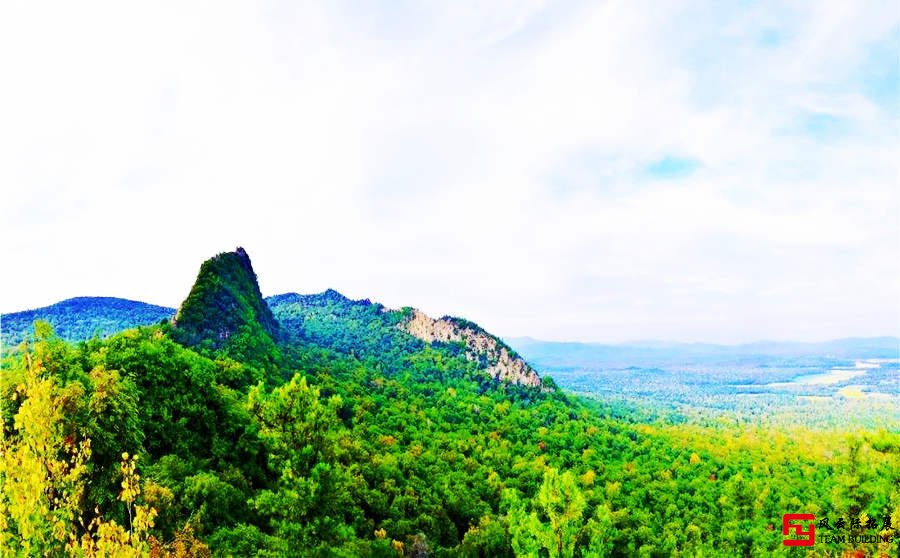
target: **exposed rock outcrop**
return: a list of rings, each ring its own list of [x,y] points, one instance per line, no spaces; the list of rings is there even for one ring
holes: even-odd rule
[[[415,337],[428,343],[439,342],[464,342],[466,347],[466,357],[470,360],[484,360],[487,364],[485,371],[497,380],[533,387],[541,386],[541,378],[519,355],[499,339],[475,324],[463,319],[445,316],[439,319],[432,318],[418,310],[413,310],[410,318],[399,325],[401,328]]]

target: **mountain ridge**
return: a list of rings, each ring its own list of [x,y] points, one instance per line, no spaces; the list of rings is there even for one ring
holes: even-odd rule
[[[412,355],[429,346],[445,349],[448,355],[463,356],[495,381],[535,388],[542,385],[540,376],[520,355],[500,339],[469,320],[448,316],[435,319],[414,308],[391,309],[367,299],[353,300],[331,288],[316,294],[285,293],[263,298],[248,253],[240,246],[231,252],[222,252],[203,262],[187,297],[177,310],[103,297],[76,299],[76,310],[68,312],[66,303],[2,317],[4,325],[11,319],[15,326],[11,333],[4,327],[3,338],[18,343],[30,330],[35,319],[45,319],[53,325],[63,323],[55,313],[60,312],[81,322],[79,329],[58,328],[60,337],[70,341],[86,341],[99,331],[102,337],[124,330],[169,319],[173,339],[204,354],[227,356],[262,369],[274,369],[281,358],[279,344],[293,340],[319,346],[358,358],[378,359],[388,354],[393,355],[389,362],[402,362],[402,355]],[[112,324],[99,329],[91,324],[105,324],[102,308],[106,305],[114,315],[122,304],[141,312],[130,320],[127,312]],[[92,306],[95,310],[90,318],[78,318],[78,305]]]

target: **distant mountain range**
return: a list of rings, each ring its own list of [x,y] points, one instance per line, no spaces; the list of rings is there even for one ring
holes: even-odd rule
[[[823,357],[838,359],[900,358],[900,337],[849,338],[820,342],[787,342],[765,341],[734,345],[725,345],[701,343],[684,343],[657,341],[642,341],[613,344],[544,341],[527,337],[507,338],[507,343],[520,353],[528,361],[540,367],[591,367],[599,364],[612,365],[657,365],[668,362],[673,363],[735,362],[750,359],[760,360],[783,358]]]

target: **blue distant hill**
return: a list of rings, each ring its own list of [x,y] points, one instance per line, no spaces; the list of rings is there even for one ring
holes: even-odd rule
[[[25,335],[33,333],[33,321],[42,320],[49,322],[60,337],[69,341],[82,341],[97,336],[104,337],[123,330],[143,325],[147,325],[170,319],[175,315],[175,309],[125,299],[110,297],[76,297],[46,307],[0,315],[0,332],[2,332],[2,345],[4,349],[17,345],[24,339]]]
[[[900,338],[894,337],[849,338],[820,342],[787,342],[765,341],[734,345],[723,345],[703,343],[686,343],[651,341],[641,341],[618,344],[610,344],[544,341],[526,337],[505,339],[509,344],[530,362],[552,368],[564,366],[593,367],[599,364],[658,365],[670,363],[721,363],[738,362],[750,359],[756,362],[783,358],[822,358],[837,359],[900,358]]]

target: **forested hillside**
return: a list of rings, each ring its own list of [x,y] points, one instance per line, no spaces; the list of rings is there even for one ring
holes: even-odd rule
[[[501,347],[513,361],[520,356],[472,323],[452,319],[447,341],[419,339],[405,330],[413,310],[390,311],[367,301],[351,301],[331,290],[320,295],[283,295],[262,301],[249,258],[242,251],[219,255],[202,265],[196,284],[173,322],[159,322],[74,344],[61,340],[47,323],[37,323],[34,338],[3,359],[0,545],[5,555],[153,556],[725,556],[798,555],[782,543],[782,514],[804,512],[847,522],[848,528],[822,533],[891,534],[900,521],[900,435],[889,431],[791,430],[655,422],[618,405],[585,400],[560,390],[546,377],[537,385],[505,380],[489,371],[497,364],[496,352],[475,353],[477,347]],[[814,551],[820,555],[854,549],[893,553],[896,546],[819,540]]]
[[[21,342],[26,334],[33,333],[33,322],[38,319],[50,323],[60,338],[74,342],[86,340],[96,336],[104,337],[121,331],[143,325],[148,325],[170,319],[175,313],[174,309],[124,299],[109,297],[76,297],[46,307],[3,315],[0,324],[2,331],[2,344],[4,348],[13,347]]]

